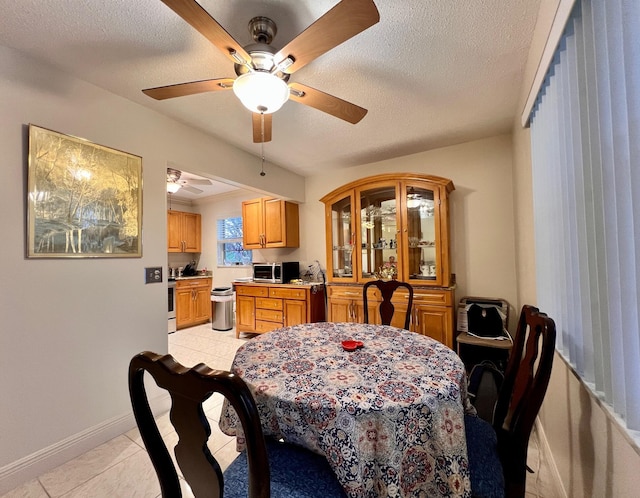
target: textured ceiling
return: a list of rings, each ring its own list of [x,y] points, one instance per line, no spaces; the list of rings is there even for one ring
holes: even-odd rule
[[[323,55],[291,76],[295,80],[370,110],[356,126],[290,100],[273,117],[273,141],[264,145],[266,159],[307,177],[317,171],[368,163],[507,132],[516,114],[523,68],[536,19],[539,0],[375,0],[381,19],[379,23]],[[141,89],[203,79],[235,76],[231,61],[159,0],[48,1],[22,0],[2,9],[0,44],[20,50],[91,83],[195,127],[251,153],[260,156],[260,146],[252,143],[251,114],[243,108],[232,92],[220,92],[156,101],[142,94]],[[246,23],[257,14],[274,19],[279,30],[272,44],[279,49],[338,2],[333,0],[200,0],[200,4],[242,45],[251,43]]]

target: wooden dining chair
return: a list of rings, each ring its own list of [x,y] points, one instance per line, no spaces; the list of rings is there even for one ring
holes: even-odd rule
[[[129,389],[134,414],[141,436],[159,479],[163,498],[178,498],[182,496],[178,472],[163,440],[149,405],[144,383],[144,372],[149,373],[159,387],[168,391],[172,402],[170,419],[179,437],[174,453],[178,465],[196,498],[247,498],[266,498],[341,497],[346,496],[325,458],[300,447],[264,438],[256,405],[248,386],[240,377],[225,371],[211,369],[202,363],[190,368],[182,366],[170,355],[160,355],[150,352],[142,352],[131,359],[129,367]],[[224,472],[207,447],[211,429],[202,405],[213,393],[220,393],[227,398],[236,411],[244,432],[247,448],[229,466]]]
[[[396,280],[376,280],[365,283],[363,290],[364,323],[369,323],[369,313],[367,291],[372,286],[376,287],[381,291],[382,299],[379,309],[382,325],[390,325],[394,314],[394,306],[392,303],[392,297],[394,293],[398,288],[403,287],[408,290],[408,294],[407,311],[404,325],[404,329],[409,330],[413,297],[413,287],[408,283]]]
[[[473,497],[524,497],[526,480],[528,443],[531,431],[547,390],[552,367],[556,336],[555,324],[553,320],[533,306],[525,305],[521,311],[513,346],[507,365],[504,378],[494,410],[493,425],[476,416],[465,415],[465,422],[472,492]]]

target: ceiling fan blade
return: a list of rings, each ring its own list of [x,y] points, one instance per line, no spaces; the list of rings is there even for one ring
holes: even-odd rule
[[[184,185],[181,187],[181,191],[182,190],[196,194],[202,193],[204,191],[202,190],[188,185]]]
[[[291,74],[326,52],[377,23],[380,17],[373,0],[343,0],[312,24],[284,47],[274,56],[274,61],[278,64],[290,56],[293,60],[293,64],[286,68],[284,72]]]
[[[202,7],[194,0],[162,0],[165,4],[189,24],[209,40],[215,46],[224,53],[234,62],[239,62],[243,60],[250,64],[251,58],[241,45]],[[237,61],[235,54],[241,59]]]
[[[272,140],[272,114],[266,114],[252,113],[253,131],[253,142],[256,143],[268,142]],[[262,134],[262,117],[264,117],[264,139],[263,141]]]
[[[307,105],[353,124],[357,123],[367,114],[368,110],[339,98],[299,83],[289,83],[291,91],[289,99]]]
[[[208,92],[212,92],[232,89],[234,80],[229,78],[214,79],[190,82],[159,87],[141,90],[147,95],[157,100],[161,100]]]
[[[192,179],[188,179],[187,181],[189,185],[211,185],[212,183],[210,180],[206,179],[196,179],[190,178]]]

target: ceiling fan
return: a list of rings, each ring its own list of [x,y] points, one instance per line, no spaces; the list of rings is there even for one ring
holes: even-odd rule
[[[204,36],[233,62],[237,78],[221,78],[190,82],[146,89],[142,92],[155,99],[161,100],[207,92],[214,92],[232,89],[241,101],[253,114],[253,143],[263,143],[271,140],[272,130],[272,113],[276,111],[288,100],[307,105],[353,124],[357,123],[366,115],[367,110],[349,102],[297,82],[289,82],[290,75],[323,54],[378,22],[379,14],[373,0],[342,0],[281,49],[278,50],[270,45],[277,31],[276,23],[266,17],[255,17],[249,21],[249,30],[255,43],[243,47],[203,8],[194,0],[161,0],[171,9]]]
[[[212,185],[211,181],[206,179],[181,179],[182,173],[181,171],[171,168],[167,168],[167,192],[172,194],[181,189],[196,194],[202,193],[204,191],[191,185]]]

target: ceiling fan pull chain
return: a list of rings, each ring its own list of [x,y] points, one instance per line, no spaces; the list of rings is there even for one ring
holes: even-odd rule
[[[264,171],[264,110],[261,110],[261,169],[260,176],[265,176],[266,174]]]

